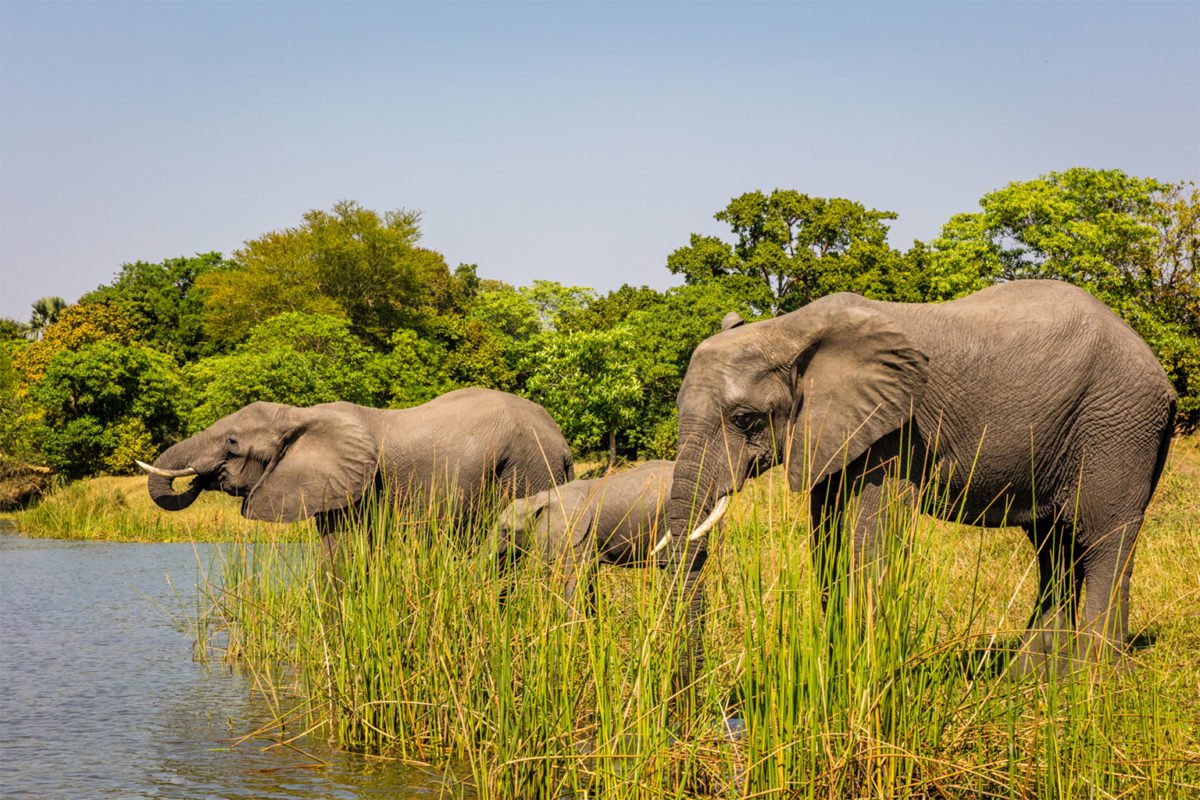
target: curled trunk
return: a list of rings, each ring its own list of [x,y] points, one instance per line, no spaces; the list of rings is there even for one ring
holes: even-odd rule
[[[168,511],[177,511],[189,507],[196,499],[202,490],[200,477],[193,478],[191,483],[184,491],[176,492],[174,488],[174,479],[159,474],[149,474],[147,485],[150,496],[159,507]],[[195,466],[190,462],[194,459],[195,447],[193,438],[172,446],[155,460],[153,467],[164,470],[182,470]]]

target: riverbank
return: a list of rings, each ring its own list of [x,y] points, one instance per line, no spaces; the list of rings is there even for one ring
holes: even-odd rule
[[[11,521],[25,536],[73,539],[138,542],[213,542],[243,540],[289,540],[301,537],[311,530],[311,524],[277,525],[246,520],[240,514],[240,499],[215,492],[205,492],[186,510],[167,513],[156,506],[147,494],[145,476],[93,478],[58,486],[43,496],[37,504],[25,510],[0,516]]]

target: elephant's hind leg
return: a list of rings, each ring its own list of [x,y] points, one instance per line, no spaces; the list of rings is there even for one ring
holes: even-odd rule
[[[1123,652],[1128,633],[1129,596],[1135,545],[1142,525],[1143,515],[1139,515],[1108,525],[1099,536],[1089,535],[1082,556],[1083,571],[1086,581],[1086,588],[1082,621],[1080,631],[1082,646],[1093,660],[1105,660]]]
[[[1080,486],[1078,503],[1080,523],[1077,538],[1085,584],[1083,615],[1080,628],[1081,648],[1090,661],[1104,661],[1123,653],[1128,633],[1130,581],[1133,569],[1136,542],[1141,530],[1145,511],[1164,467],[1170,443],[1170,417],[1163,423],[1156,450],[1145,446],[1137,450],[1117,453],[1102,451],[1092,456]]]
[[[1084,574],[1083,566],[1076,549],[1073,525],[1051,519],[1023,526],[1035,550],[1038,568],[1038,588],[1036,602],[1015,663],[1015,671],[1021,675],[1033,673],[1044,674],[1049,667],[1061,671],[1069,664],[1069,648],[1074,638],[1075,618]]]

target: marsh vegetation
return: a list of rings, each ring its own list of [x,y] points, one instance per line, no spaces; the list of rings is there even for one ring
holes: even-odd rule
[[[248,672],[275,710],[280,736],[326,736],[342,748],[439,766],[453,773],[461,794],[509,797],[1170,797],[1200,793],[1200,611],[1200,506],[1200,449],[1195,439],[1178,441],[1138,544],[1128,656],[1119,664],[1036,680],[1014,680],[1003,673],[1033,603],[1036,573],[1023,532],[984,530],[900,514],[891,523],[892,560],[879,581],[839,582],[824,614],[812,574],[805,504],[773,473],[750,483],[734,502],[707,569],[709,661],[691,691],[678,695],[672,683],[683,610],[668,608],[671,576],[658,569],[602,571],[595,618],[573,616],[542,567],[523,566],[504,606],[498,601],[500,582],[487,548],[463,546],[458,535],[379,508],[368,524],[389,534],[370,538],[359,526],[333,592],[311,536],[286,545],[238,535],[207,579],[198,633],[210,658],[229,659]]]

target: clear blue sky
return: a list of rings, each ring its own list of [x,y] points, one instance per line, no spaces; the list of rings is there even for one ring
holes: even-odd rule
[[[742,191],[783,187],[894,211],[893,245],[934,237],[951,214],[975,209],[980,196],[1007,183],[1074,166],[1121,169],[1138,176],[1200,182],[1200,2],[1151,3],[484,3],[29,3],[0,0],[0,315],[28,319],[31,302],[43,295],[77,296],[111,280],[121,263],[235,248],[265,232],[298,224],[304,211],[351,198],[372,209],[421,209],[425,245],[442,252],[450,264],[477,262],[481,275],[521,285],[539,277],[608,290],[626,282],[663,288],[676,282],[664,260],[694,232],[725,234],[711,216]]]

